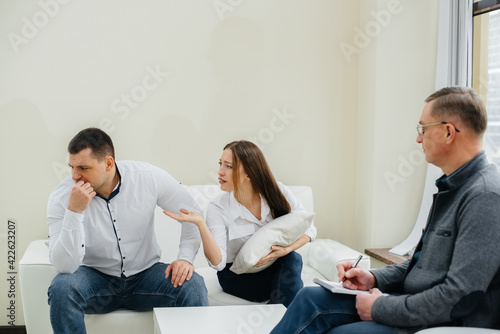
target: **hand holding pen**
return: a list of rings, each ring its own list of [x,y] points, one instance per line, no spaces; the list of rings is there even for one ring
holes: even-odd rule
[[[361,254],[356,261],[352,265],[348,262],[339,263],[337,266],[338,274],[340,280],[345,288],[361,290],[367,291],[371,289],[375,286],[375,278],[372,273],[368,270],[361,268],[357,267],[362,258]],[[349,270],[349,277],[346,277],[346,275]]]
[[[351,269],[356,267],[359,263],[362,258],[362,255],[359,255],[359,256],[356,261],[355,261],[351,267]],[[344,276],[341,281],[343,283],[346,279],[345,273],[344,272]]]

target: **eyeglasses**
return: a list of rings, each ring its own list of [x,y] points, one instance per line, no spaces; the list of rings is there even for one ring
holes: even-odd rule
[[[420,124],[416,127],[418,135],[421,136],[424,134],[424,128],[427,127],[435,125],[450,124],[449,122],[438,122],[436,123],[435,123],[423,125]],[[454,127],[455,131],[460,132],[456,127],[452,125]]]

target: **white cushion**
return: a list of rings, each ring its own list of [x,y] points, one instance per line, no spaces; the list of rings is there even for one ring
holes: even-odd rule
[[[258,230],[247,240],[238,253],[230,270],[237,274],[248,273],[254,273],[262,270],[270,266],[275,261],[271,261],[257,268],[253,266],[261,259],[270,253],[272,245],[286,246],[290,245],[303,235],[312,223],[314,217],[314,213],[302,212],[294,212],[279,217],[270,222]]]
[[[196,272],[202,276],[208,291],[209,306],[239,305],[266,304],[268,301],[258,302],[253,302],[225,293],[218,282],[217,271],[209,267],[205,267],[201,268],[196,268]],[[313,282],[314,278],[327,279],[321,273],[310,267],[304,262],[304,264],[301,276],[304,286],[318,286]]]

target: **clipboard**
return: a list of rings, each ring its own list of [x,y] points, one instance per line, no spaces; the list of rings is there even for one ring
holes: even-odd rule
[[[359,290],[355,290],[344,288],[341,283],[324,280],[316,278],[315,279],[314,277],[313,282],[319,285],[333,293],[347,294],[352,295],[365,294],[369,294],[369,292],[367,291]]]

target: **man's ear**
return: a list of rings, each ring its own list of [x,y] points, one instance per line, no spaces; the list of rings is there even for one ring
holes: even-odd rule
[[[457,136],[457,132],[454,127],[454,126],[450,124],[446,124],[446,142],[449,143],[453,142],[455,139],[456,134]]]
[[[114,161],[113,157],[109,156],[106,156],[105,159],[106,166],[106,170],[108,171],[112,169],[114,165]]]

